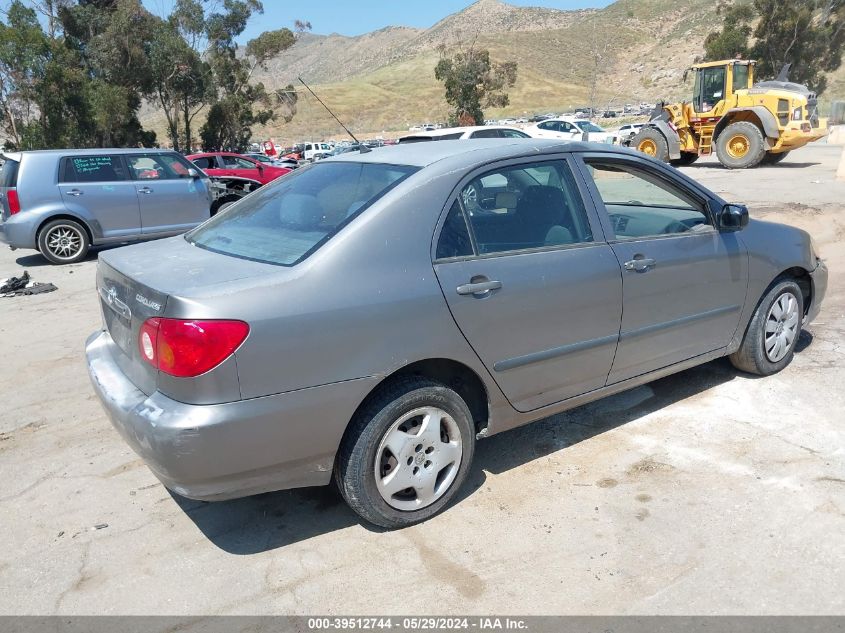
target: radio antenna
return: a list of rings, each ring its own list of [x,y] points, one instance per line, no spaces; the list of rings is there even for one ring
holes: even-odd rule
[[[358,144],[360,153],[366,153],[372,151],[369,147],[361,143],[343,123],[329,108],[299,75],[298,79],[302,84],[315,98],[329,113],[356,143]]]

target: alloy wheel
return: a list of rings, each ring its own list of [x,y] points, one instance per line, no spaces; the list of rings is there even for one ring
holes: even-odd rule
[[[71,260],[78,256],[85,242],[84,237],[76,227],[61,224],[51,228],[45,239],[46,247],[55,258],[61,260]]]
[[[374,472],[377,489],[384,501],[394,508],[407,511],[418,510],[434,503],[445,494],[457,476],[460,467],[463,449],[459,427],[448,413],[438,407],[421,407],[406,413],[394,422],[382,438],[375,456]]]

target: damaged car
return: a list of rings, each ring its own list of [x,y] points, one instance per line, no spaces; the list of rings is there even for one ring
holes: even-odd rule
[[[170,491],[195,499],[222,500],[280,489],[336,483],[350,507],[368,522],[391,529],[430,519],[454,500],[468,475],[478,440],[726,355],[739,370],[765,376],[781,371],[792,361],[801,328],[818,315],[827,285],[827,271],[806,231],[749,218],[747,208],[726,201],[678,171],[637,152],[602,144],[530,139],[498,139],[400,145],[366,153],[351,152],[307,166],[256,191],[183,236],[107,251],[100,256],[96,281],[104,324],[86,343],[87,364],[92,383],[115,428]]]

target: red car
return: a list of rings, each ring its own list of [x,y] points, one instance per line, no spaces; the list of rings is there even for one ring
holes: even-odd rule
[[[223,177],[232,176],[252,180],[262,184],[266,184],[292,171],[291,169],[264,164],[247,157],[235,153],[223,152],[214,152],[190,155],[186,157],[199,168],[212,177]]]

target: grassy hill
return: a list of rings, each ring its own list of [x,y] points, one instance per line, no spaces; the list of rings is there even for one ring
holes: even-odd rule
[[[720,23],[713,0],[620,0],[601,10],[566,11],[533,7],[515,7],[496,0],[480,0],[461,11],[445,18],[427,30],[392,26],[356,37],[306,34],[291,49],[271,61],[266,70],[255,76],[271,89],[293,83],[300,74],[351,129],[365,137],[396,134],[419,122],[446,120],[449,108],[433,72],[440,44],[450,48],[472,43],[488,49],[496,61],[518,61],[518,81],[509,91],[510,106],[485,112],[492,118],[565,110],[588,104],[590,87],[596,69],[593,53],[597,42],[608,45],[606,59],[598,70],[598,106],[689,96],[692,87],[682,85],[682,73],[703,51],[703,38]],[[335,122],[307,92],[300,90],[297,116],[288,124],[276,123],[254,130],[256,137],[273,137],[286,143],[305,139],[339,138],[344,135]],[[845,98],[845,67],[831,77],[826,99]],[[144,121],[164,138],[163,119],[148,107]]]

